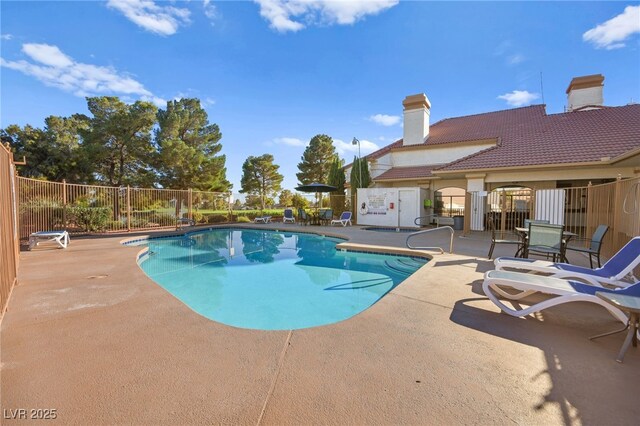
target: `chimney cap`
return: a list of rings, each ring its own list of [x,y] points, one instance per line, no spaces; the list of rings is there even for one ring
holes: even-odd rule
[[[421,94],[410,95],[406,97],[403,101],[403,106],[405,111],[408,110],[419,109],[423,107],[430,109],[431,105],[429,100],[424,93],[419,93]]]
[[[575,77],[572,79],[566,91],[567,95],[573,90],[589,88],[603,86],[603,82],[605,78],[602,74],[594,74],[585,76]]]

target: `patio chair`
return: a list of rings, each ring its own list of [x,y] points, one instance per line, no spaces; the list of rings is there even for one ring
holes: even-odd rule
[[[308,225],[309,224],[311,219],[304,209],[300,208],[298,210],[298,218],[300,222],[306,225]]]
[[[609,227],[608,225],[599,225],[595,231],[591,239],[586,240],[590,242],[588,247],[567,246],[566,249],[567,250],[583,253],[587,253],[589,256],[590,266],[593,270],[593,256],[595,256],[597,260],[599,269],[601,267],[601,263],[600,256],[602,245],[604,237],[608,231]],[[576,242],[585,241],[584,239],[575,239]]]
[[[592,286],[587,284],[546,276],[507,271],[493,271],[485,272],[484,281],[482,287],[485,294],[490,300],[504,312],[512,316],[522,317],[535,312],[539,312],[547,308],[570,302],[591,302],[604,307],[617,319],[627,325],[628,317],[620,309],[596,296],[595,292],[603,292],[640,297],[640,281],[622,289],[612,289]],[[541,293],[556,296],[542,301],[525,308],[521,306],[520,299],[536,293]],[[515,308],[507,307],[497,296],[519,302],[514,304]],[[517,293],[507,292],[502,287],[517,291]]]
[[[283,223],[289,223],[287,222],[295,223],[295,219],[293,215],[293,210],[291,209],[286,209],[284,210]]]
[[[564,227],[561,225],[555,225],[531,222],[529,226],[528,240],[524,250],[524,257],[528,258],[530,253],[545,255],[547,258],[551,256],[554,262],[564,259],[564,246],[563,237]]]
[[[65,250],[67,248],[70,240],[69,235],[67,231],[40,231],[30,234],[29,241],[29,250],[38,245],[42,242],[53,242]]]
[[[494,261],[496,270],[514,269],[539,273],[545,273],[558,278],[568,278],[577,279],[599,287],[606,285],[620,287],[627,287],[630,283],[624,279],[630,275],[632,280],[638,280],[632,275],[635,268],[640,265],[640,236],[632,239],[606,262],[601,268],[591,269],[565,263],[554,263],[548,261],[507,257],[499,257]]]
[[[523,241],[519,239],[515,240],[507,239],[496,239],[496,231],[495,224],[492,218],[490,216],[487,220],[487,225],[491,233],[491,244],[488,255],[488,258],[491,259],[494,249],[496,244],[507,244],[516,245],[516,257],[522,250]]]
[[[525,228],[529,228],[529,226],[531,223],[540,224],[550,224],[550,221],[548,220],[538,220],[528,219],[524,219],[524,226]]]
[[[270,223],[271,221],[272,216],[261,216],[254,218],[254,223]]]
[[[349,211],[347,211],[342,213],[339,219],[337,219],[331,220],[331,225],[337,224],[341,224],[344,228],[348,225],[352,225],[351,221],[352,213]]]
[[[333,219],[333,211],[332,209],[328,209],[320,212],[320,214],[319,219],[322,224],[328,225]]]

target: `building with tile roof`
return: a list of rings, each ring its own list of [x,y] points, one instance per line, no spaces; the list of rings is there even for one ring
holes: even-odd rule
[[[523,187],[535,190],[583,186],[611,181],[619,177],[626,178],[640,176],[640,104],[610,107],[603,105],[603,75],[593,75],[574,78],[567,89],[568,103],[565,113],[546,114],[545,104],[445,119],[430,126],[429,121],[431,105],[425,94],[408,96],[403,102],[404,110],[403,138],[366,156],[374,187],[418,187],[434,192],[446,187],[454,187],[469,192],[486,192],[505,187]],[[351,167],[345,167],[348,176]]]

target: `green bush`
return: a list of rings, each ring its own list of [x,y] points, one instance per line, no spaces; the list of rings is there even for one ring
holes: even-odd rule
[[[90,232],[100,232],[106,230],[107,226],[112,218],[112,209],[109,207],[96,207],[72,206],[67,208],[68,221],[73,221],[85,231]]]
[[[192,212],[192,219],[197,223],[206,223],[206,219],[203,214],[203,213],[197,211],[193,211],[195,212]],[[189,215],[185,216],[188,217],[188,216]]]
[[[148,222],[156,223],[162,226],[168,226],[166,225],[172,226],[175,224],[176,220],[174,215],[166,213],[154,213],[149,216]]]
[[[206,215],[205,219],[207,224],[223,223],[228,221],[228,215],[226,214],[209,214],[211,215]]]
[[[241,223],[250,223],[252,222],[249,218],[245,216],[241,216],[239,215],[236,220],[236,222]]]

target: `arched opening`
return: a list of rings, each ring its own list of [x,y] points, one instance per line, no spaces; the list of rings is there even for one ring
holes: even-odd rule
[[[535,205],[534,200],[534,189],[522,186],[503,186],[493,189],[487,196],[486,220],[493,220],[496,229],[504,233],[506,231],[512,231],[517,227],[523,227],[525,219],[533,217]],[[486,222],[485,229],[487,229]]]
[[[446,187],[435,191],[434,202],[434,214],[443,217],[463,216],[465,208],[465,196],[466,192],[465,189],[456,187]]]

